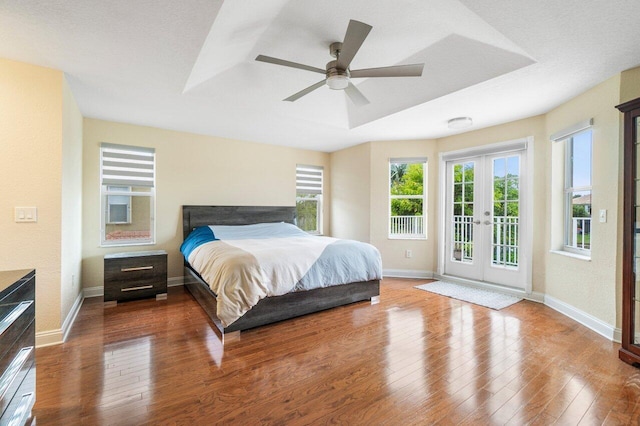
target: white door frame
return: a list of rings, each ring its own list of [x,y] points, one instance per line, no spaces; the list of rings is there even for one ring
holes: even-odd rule
[[[498,154],[526,150],[526,178],[528,183],[525,189],[525,196],[527,200],[523,215],[525,217],[521,245],[522,254],[527,259],[525,267],[526,273],[525,293],[529,295],[532,293],[532,265],[533,243],[533,173],[534,157],[533,147],[534,137],[530,137],[479,146],[458,150],[439,153],[439,187],[437,221],[438,225],[438,241],[437,250],[438,254],[437,275],[443,276],[445,271],[445,258],[446,192],[447,188],[446,179],[446,161],[457,160],[491,154]]]

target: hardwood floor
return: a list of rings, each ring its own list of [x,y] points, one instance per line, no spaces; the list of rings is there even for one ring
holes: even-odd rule
[[[102,309],[102,298],[86,299],[66,344],[37,349],[37,400],[34,411],[38,425],[236,424],[377,424],[400,425],[449,424],[638,424],[640,417],[640,370],[617,360],[619,346],[543,305],[524,301],[498,312],[412,288],[422,281],[387,278],[381,283],[381,304],[359,303],[244,332],[240,341],[223,348],[201,308],[182,287],[169,288],[168,301],[147,300],[120,304],[114,308]]]

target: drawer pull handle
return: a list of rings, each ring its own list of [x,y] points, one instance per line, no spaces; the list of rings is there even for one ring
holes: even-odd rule
[[[7,426],[16,426],[23,425],[29,416],[34,400],[35,393],[31,392],[22,395],[18,408],[14,412],[12,417],[9,422]]]
[[[149,269],[153,269],[153,266],[137,266],[134,268],[122,268],[121,267],[120,272],[124,272],[143,271],[148,271]]]
[[[5,398],[5,394],[17,376],[28,359],[30,355],[33,350],[32,346],[21,349],[12,361],[0,378],[0,400],[3,400]]]
[[[25,311],[26,311],[33,302],[34,301],[23,301],[17,305],[11,312],[0,321],[0,337],[20,316]]]
[[[147,285],[143,286],[134,287],[124,288],[120,290],[123,292],[134,291],[138,290],[151,289],[153,288],[153,285]]]
[[[122,268],[121,267],[121,272],[128,272],[146,270],[150,270],[154,268],[153,266],[142,266],[140,267]]]

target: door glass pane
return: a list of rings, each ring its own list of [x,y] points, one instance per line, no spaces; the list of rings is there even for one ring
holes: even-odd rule
[[[474,196],[474,186],[475,162],[467,162],[453,165],[453,203],[452,216],[451,251],[450,256],[452,261],[466,263],[472,263],[474,251],[473,234]]]
[[[519,264],[519,218],[520,196],[520,156],[511,156],[509,157],[495,158],[492,165],[493,175],[493,201],[494,205],[492,227],[492,265],[510,268],[517,268]]]

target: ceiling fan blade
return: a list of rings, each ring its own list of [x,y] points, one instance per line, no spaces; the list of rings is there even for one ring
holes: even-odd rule
[[[350,77],[353,78],[387,77],[418,77],[422,75],[424,64],[412,64],[408,65],[403,65],[356,70],[350,71]]]
[[[307,65],[297,63],[289,61],[271,57],[263,55],[258,55],[254,60],[284,66],[315,72],[325,74],[327,70]]]
[[[293,102],[300,98],[321,87],[325,84],[326,80],[322,80],[296,93],[285,99],[283,100],[286,101]]]
[[[350,83],[344,90],[347,95],[353,103],[357,106],[362,106],[366,105],[370,103],[368,99],[364,96],[356,86]]]
[[[373,26],[354,20],[350,20],[340,52],[337,61],[337,67],[346,70],[371,30]]]

